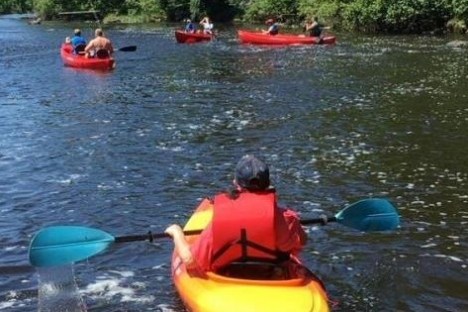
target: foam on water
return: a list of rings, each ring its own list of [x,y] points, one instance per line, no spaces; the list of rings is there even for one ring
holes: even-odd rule
[[[155,301],[155,296],[147,294],[147,287],[146,283],[139,281],[133,281],[134,272],[130,271],[120,271],[112,270],[103,275],[97,276],[95,282],[87,285],[84,289],[80,290],[80,293],[89,300],[90,299],[96,302],[99,302],[104,300],[126,302],[132,302],[138,304],[148,304]]]

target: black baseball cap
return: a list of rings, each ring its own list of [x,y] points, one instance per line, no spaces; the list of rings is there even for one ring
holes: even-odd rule
[[[269,187],[270,184],[269,171],[268,165],[254,156],[252,155],[244,155],[239,161],[236,166],[235,173],[235,178],[237,183],[242,187],[249,190],[263,190]]]

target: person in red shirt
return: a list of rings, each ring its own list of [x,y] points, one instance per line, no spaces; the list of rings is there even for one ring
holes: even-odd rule
[[[265,163],[252,155],[244,155],[236,165],[234,184],[235,188],[232,192],[219,194],[214,197],[213,218],[194,244],[189,245],[180,226],[173,224],[164,231],[173,238],[176,252],[189,270],[196,272],[216,271],[231,262],[240,260],[259,259],[272,260],[291,255],[297,256],[307,240],[307,236],[300,223],[297,213],[289,209],[277,207],[275,189],[270,187],[269,168]],[[246,246],[242,246],[245,242]]]

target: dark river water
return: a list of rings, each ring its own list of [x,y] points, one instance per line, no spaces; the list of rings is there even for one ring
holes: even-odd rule
[[[234,27],[220,28],[218,41],[205,44],[179,45],[174,38],[175,25],[152,25],[105,28],[116,47],[138,45],[137,52],[116,52],[116,70],[105,73],[65,68],[59,56],[59,44],[79,25],[47,23],[33,26],[16,17],[2,16],[0,22],[0,311],[37,311],[41,305],[39,272],[28,265],[28,246],[34,232],[51,225],[79,225],[101,229],[115,236],[162,232],[169,223],[184,223],[201,198],[230,187],[234,165],[244,153],[253,153],[267,159],[282,204],[296,209],[306,218],[324,214],[333,215],[348,204],[369,197],[386,197],[397,206],[402,217],[401,229],[390,233],[362,233],[337,224],[307,228],[310,240],[302,255],[306,264],[323,279],[337,311],[468,311],[468,157],[468,49],[446,45],[456,38],[407,36],[357,36],[339,33],[337,45],[272,48],[238,44]],[[170,278],[171,241],[162,239],[154,243],[138,242],[116,245],[101,255],[73,265],[74,288],[88,311],[184,311]],[[90,38],[95,24],[81,24],[84,36]],[[64,309],[51,305],[50,311]]]

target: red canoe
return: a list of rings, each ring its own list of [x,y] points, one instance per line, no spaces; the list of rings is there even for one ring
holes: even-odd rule
[[[326,36],[321,39],[314,37],[310,37],[302,35],[285,34],[271,35],[266,33],[246,31],[242,30],[238,30],[238,37],[241,43],[259,44],[266,45],[289,45],[312,44],[334,44],[336,41],[336,37],[332,36]]]
[[[109,70],[115,68],[115,62],[114,58],[110,57],[106,58],[87,58],[83,55],[73,54],[73,47],[69,44],[64,43],[61,47],[61,56],[65,66],[77,68],[82,68],[98,70]]]
[[[213,35],[202,33],[192,33],[186,32],[182,30],[176,30],[175,32],[175,36],[178,43],[193,43],[205,41],[210,41],[213,39]]]

